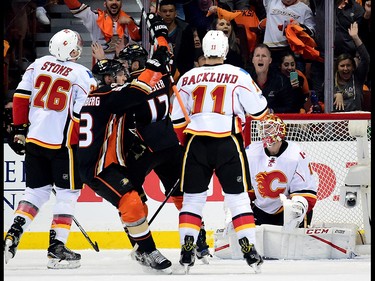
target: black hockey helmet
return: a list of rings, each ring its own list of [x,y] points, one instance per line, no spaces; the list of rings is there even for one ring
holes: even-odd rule
[[[146,62],[148,58],[148,53],[141,45],[137,44],[129,44],[129,45],[124,48],[124,49],[119,52],[118,59],[121,61],[126,61],[128,68],[128,70],[130,74],[135,71],[144,69],[145,67]],[[133,62],[136,62],[134,61],[139,61],[139,65],[135,70],[133,65],[133,68],[132,66]]]
[[[99,61],[93,66],[92,71],[92,72],[94,76],[100,83],[100,84],[104,85],[106,84],[104,79],[106,75],[110,75],[112,77],[116,80],[116,78],[117,74],[121,71],[125,71],[125,69],[121,62],[111,59],[104,59]]]

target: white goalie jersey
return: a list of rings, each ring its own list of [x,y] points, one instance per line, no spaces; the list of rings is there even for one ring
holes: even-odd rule
[[[285,194],[286,198],[291,194],[295,194],[316,200],[317,185],[313,175],[310,161],[307,155],[301,149],[298,143],[288,141],[288,148],[278,156],[268,156],[265,152],[262,142],[255,142],[250,144],[246,149],[246,154],[248,159],[251,178],[251,183],[254,189],[255,197],[254,204],[259,208],[265,212],[272,214],[276,213],[284,206],[280,198],[280,194]]]

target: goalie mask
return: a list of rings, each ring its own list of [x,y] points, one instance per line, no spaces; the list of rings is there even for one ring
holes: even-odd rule
[[[119,61],[115,60],[108,59],[104,59],[99,61],[93,66],[92,71],[93,74],[96,80],[98,80],[99,84],[102,85],[108,85],[112,83],[118,83],[117,78],[118,75],[124,75],[125,71],[124,67]],[[111,81],[106,80],[106,76],[108,76],[112,77]]]
[[[131,44],[127,46],[122,50],[121,50],[118,56],[118,60],[124,64],[127,69],[129,74],[131,75],[144,69],[145,67],[146,62],[148,58],[148,53],[141,45],[135,44]]]
[[[65,29],[58,32],[50,39],[49,44],[49,50],[50,54],[57,58],[57,59],[61,61],[78,60],[81,55],[83,46],[83,42],[81,36],[76,32],[69,29]],[[71,52],[76,51],[73,53]]]
[[[277,116],[273,114],[268,114],[259,122],[258,131],[264,147],[270,147],[276,143],[276,142],[281,141],[285,138],[286,134],[286,124]]]

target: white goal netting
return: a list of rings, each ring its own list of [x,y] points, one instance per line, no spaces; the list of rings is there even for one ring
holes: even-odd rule
[[[340,187],[344,186],[348,168],[356,164],[358,160],[357,150],[357,139],[349,133],[349,121],[354,120],[363,120],[367,129],[367,142],[369,153],[369,157],[371,160],[371,114],[365,113],[357,114],[278,114],[284,121],[287,125],[287,135],[286,140],[297,141],[305,152],[310,157],[318,186],[318,200],[315,206],[311,226],[329,223],[338,224],[356,224],[360,230],[364,228],[362,205],[359,199],[355,208],[347,208],[339,203]],[[249,119],[248,126],[245,132],[245,139],[248,143],[260,140],[257,130],[257,121]]]

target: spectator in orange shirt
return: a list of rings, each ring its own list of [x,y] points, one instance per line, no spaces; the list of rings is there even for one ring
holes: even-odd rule
[[[75,17],[82,19],[83,23],[89,32],[93,43],[97,42],[101,44],[103,48],[107,58],[111,59],[114,58],[116,51],[116,45],[121,44],[124,46],[129,43],[134,43],[141,40],[140,28],[133,18],[126,13],[121,9],[122,5],[122,0],[104,0],[104,10],[99,9],[93,10],[87,5],[76,0],[63,0]]]

